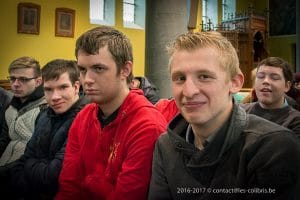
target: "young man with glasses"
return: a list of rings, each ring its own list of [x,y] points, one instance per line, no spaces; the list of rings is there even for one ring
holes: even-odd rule
[[[36,118],[43,106],[45,106],[46,102],[43,91],[40,65],[38,61],[30,57],[20,57],[13,61],[8,68],[10,84],[13,97],[9,106],[5,112],[5,122],[2,128],[2,132],[0,136],[0,166],[3,166],[16,160],[24,153],[25,146],[31,137],[34,130]]]

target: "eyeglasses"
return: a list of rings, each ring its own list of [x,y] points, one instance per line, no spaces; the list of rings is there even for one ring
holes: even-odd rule
[[[24,84],[25,83],[30,82],[28,81],[38,78],[36,77],[29,78],[25,77],[18,77],[8,76],[7,79],[12,83],[13,83],[17,80],[22,83]]]

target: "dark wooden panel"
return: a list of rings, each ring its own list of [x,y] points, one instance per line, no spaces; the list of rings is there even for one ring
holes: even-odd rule
[[[7,90],[11,90],[10,82],[7,80],[0,80],[0,87],[1,87]]]

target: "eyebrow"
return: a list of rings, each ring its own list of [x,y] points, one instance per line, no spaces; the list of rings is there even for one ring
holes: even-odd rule
[[[67,86],[68,87],[72,85],[73,84],[66,83],[64,83],[57,86],[58,87],[66,87]],[[52,89],[52,87],[44,86],[44,89]]]
[[[214,71],[206,70],[198,70],[192,74],[204,74],[202,73],[207,74],[214,75],[215,77],[216,73]],[[177,71],[174,71],[170,74],[174,75],[172,74],[176,75],[185,74],[184,72],[180,70],[175,70]]]

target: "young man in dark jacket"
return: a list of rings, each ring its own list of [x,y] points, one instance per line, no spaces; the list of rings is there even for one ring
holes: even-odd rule
[[[247,113],[254,114],[268,120],[283,126],[293,131],[300,139],[300,112],[292,107],[289,102],[288,98],[291,98],[285,94],[290,90],[293,78],[293,73],[289,64],[284,60],[278,57],[268,57],[260,62],[257,67],[256,77],[254,86],[256,95],[258,100],[255,102],[242,105],[245,109]]]
[[[152,177],[149,192],[149,200],[158,200],[176,199],[185,200],[211,200],[262,199],[266,200],[283,199],[295,200],[299,199],[300,161],[300,142],[292,131],[276,124],[254,115],[248,115],[244,110],[234,103],[232,95],[240,90],[243,84],[243,75],[240,70],[237,53],[229,41],[219,33],[211,31],[205,32],[189,33],[179,36],[169,48],[171,56],[170,61],[170,69],[173,95],[180,112],[170,123],[166,134],[161,135],[156,144],[153,159]]]
[[[8,172],[8,179],[9,191],[14,192],[10,196],[11,199],[14,193],[26,199],[53,199],[58,189],[58,178],[62,165],[63,158],[68,135],[69,128],[76,115],[88,101],[83,97],[79,98],[79,72],[76,63],[72,61],[58,59],[47,63],[42,70],[42,77],[43,77],[45,97],[49,105],[49,107],[41,112],[37,118],[34,133],[27,145],[23,156],[16,161],[10,164]]]

